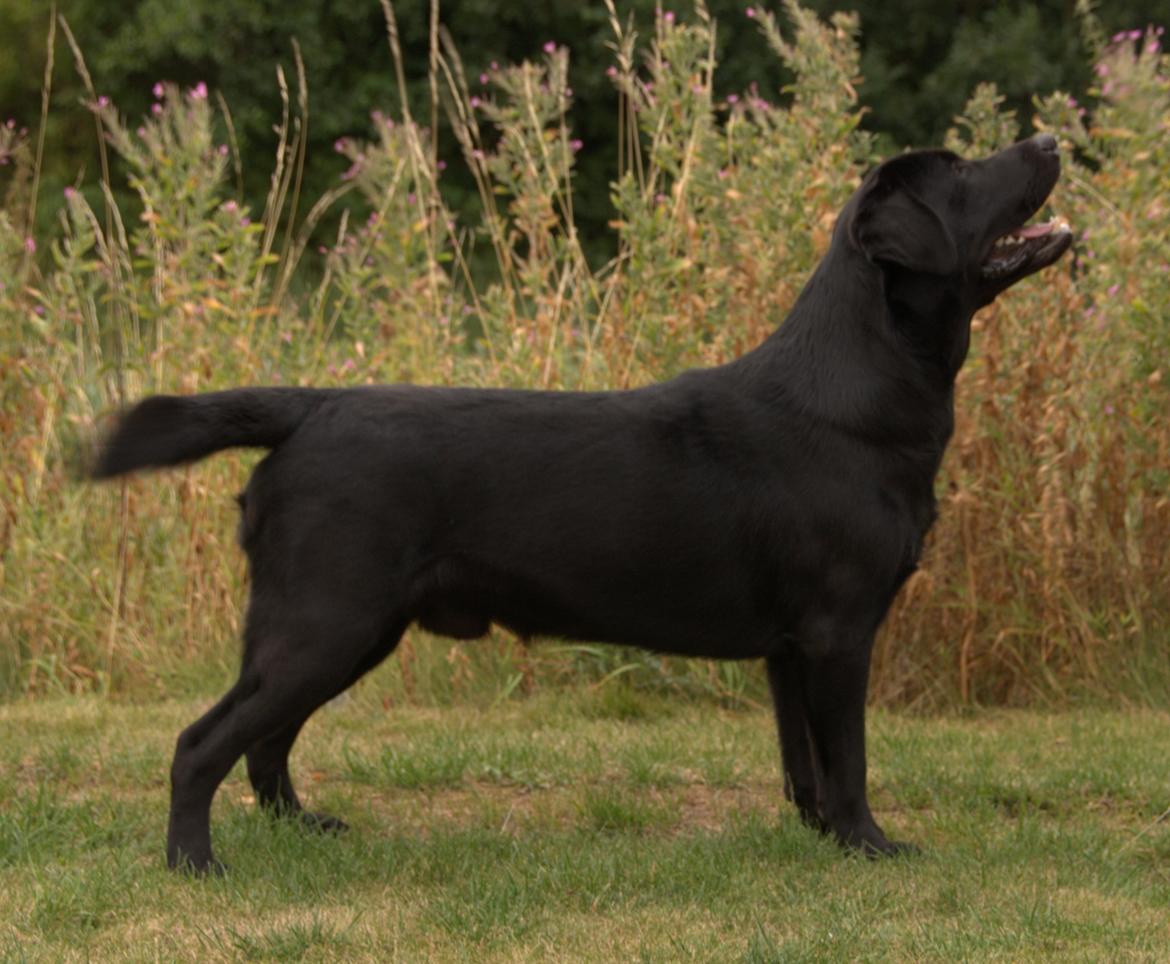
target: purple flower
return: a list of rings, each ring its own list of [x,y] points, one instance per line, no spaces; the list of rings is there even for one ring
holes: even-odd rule
[[[664,11],[663,18],[667,24],[672,25],[675,20],[675,14],[671,11]]]
[[[140,126],[135,130],[139,138],[145,138],[147,134],[147,130],[144,126]]]
[[[250,226],[251,222],[250,218],[246,217],[242,217],[239,222],[241,226],[245,227]]]
[[[334,144],[334,150],[338,153],[344,153],[347,143],[347,138],[338,138]]]
[[[480,73],[479,80],[481,85],[487,85],[489,81],[489,75],[486,73]]]
[[[206,85],[202,80],[190,91],[190,95],[193,100],[205,100],[208,95],[208,90]]]
[[[574,152],[579,152],[583,148],[584,144],[581,139],[574,139],[569,142],[570,149]]]
[[[1107,294],[1109,297],[1113,297],[1117,295],[1119,291],[1119,284],[1115,283],[1107,289]]]
[[[472,95],[469,101],[470,106],[473,110],[479,108],[481,104],[480,97]]]
[[[437,171],[441,172],[447,169],[447,162],[443,159],[438,160],[436,165]]]
[[[163,110],[163,104],[156,102],[151,105],[151,110],[154,115],[158,115],[162,114]]]
[[[104,95],[98,96],[97,105],[99,108],[103,109],[109,106],[110,102],[108,97]]]
[[[222,210],[228,213],[233,213],[238,211],[238,205],[236,201],[232,200],[227,200],[221,207]]]
[[[613,78],[617,76],[618,72],[617,67],[612,65],[607,68],[605,72],[608,77]]]
[[[25,251],[31,254],[36,252],[37,249],[36,240],[30,236],[25,238],[24,246]]]
[[[217,150],[219,155],[222,157],[226,157],[229,152],[228,146],[224,144],[219,145]]]
[[[543,45],[543,49],[545,53],[549,54],[553,54],[557,50],[555,42],[550,40]]]
[[[735,105],[740,100],[737,94],[732,93],[728,95],[726,100],[729,105]]]
[[[152,92],[155,98],[161,100],[165,97],[165,86],[160,82],[156,82],[152,88]]]
[[[756,11],[754,7],[748,6],[745,12],[747,17],[750,19],[754,19],[756,15]]]
[[[66,186],[64,189],[64,197],[68,200],[72,200],[77,193],[75,189],[71,186]]]

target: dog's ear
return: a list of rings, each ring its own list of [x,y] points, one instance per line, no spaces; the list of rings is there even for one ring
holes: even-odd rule
[[[945,224],[936,211],[904,185],[879,175],[861,198],[850,226],[853,241],[872,263],[891,263],[920,272],[938,275],[949,275],[958,269],[959,259],[955,242]]]

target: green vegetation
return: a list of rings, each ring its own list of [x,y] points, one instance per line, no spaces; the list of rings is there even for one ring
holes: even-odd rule
[[[492,707],[382,709],[376,680],[313,718],[293,763],[309,804],[346,817],[353,829],[341,836],[319,836],[257,812],[241,767],[222,787],[214,810],[214,836],[231,870],[223,879],[192,880],[167,872],[161,855],[166,803],[165,772],[175,731],[200,710],[193,702],[164,702],[136,708],[93,697],[15,702],[0,709],[0,956],[15,960],[105,959],[232,960],[878,961],[941,960],[1083,961],[1163,959],[1170,939],[1165,735],[1169,721],[1163,712],[981,713],[962,719],[918,721],[877,713],[871,729],[873,800],[883,826],[925,847],[920,857],[878,862],[849,857],[805,827],[781,799],[778,757],[770,713],[649,699],[637,724],[609,715],[603,688]]]
[[[240,4],[234,0],[184,0],[181,6],[156,0],[60,0],[56,7],[68,17],[101,92],[134,117],[149,110],[151,85],[168,79],[189,88],[202,81],[226,98],[243,158],[244,198],[256,210],[268,190],[267,161],[277,144],[272,126],[281,106],[273,75],[277,63],[294,73],[294,42],[304,62],[313,109],[304,177],[306,197],[323,195],[344,168],[330,149],[339,137],[367,137],[369,113],[398,101],[377,0],[291,0]],[[970,0],[809,0],[808,7],[827,19],[833,11],[854,11],[860,16],[860,91],[864,128],[882,136],[884,150],[938,144],[975,84],[993,81],[1028,128],[1033,94],[1060,88],[1081,99],[1093,80],[1074,11],[1077,0],[1015,0],[993,3]],[[605,70],[611,62],[612,32],[602,0],[584,3],[502,4],[494,0],[398,0],[405,86],[416,116],[433,121],[428,73],[433,7],[463,56],[472,92],[484,92],[478,78],[497,63],[537,58],[545,41],[572,45],[569,81],[574,92],[573,127],[584,143],[575,176],[575,218],[592,256],[602,261],[613,253],[609,191],[620,135],[612,121],[617,97]],[[769,99],[793,80],[793,73],[772,55],[747,11],[770,5],[734,0],[709,0],[707,7],[715,20],[716,97],[742,93],[753,81]],[[22,126],[34,127],[39,99],[43,45],[51,4],[0,0],[0,101]],[[53,195],[99,161],[83,104],[87,93],[66,55],[56,63],[54,109],[47,123],[45,182]],[[1165,0],[1110,0],[1095,4],[1107,34],[1158,24],[1168,26]],[[644,35],[652,33],[656,6],[689,17],[693,3],[621,0],[617,11]],[[476,182],[454,162],[444,180],[444,195],[455,210],[474,217]],[[453,163],[459,150],[441,112],[437,114],[440,155]],[[115,161],[114,188],[124,197],[125,181]]]
[[[596,269],[585,256],[574,216],[577,149],[566,47],[550,44],[536,61],[491,69],[486,86],[471,82],[453,48],[435,41],[430,79],[480,198],[476,221],[455,215],[440,189],[445,174],[432,137],[403,102],[376,117],[369,138],[335,145],[351,166],[339,186],[317,199],[302,191],[309,97],[297,75],[284,79],[279,150],[264,207],[252,210],[239,192],[241,160],[214,90],[158,85],[142,117],[127,118],[97,90],[64,21],[50,39],[56,62],[72,61],[84,84],[102,151],[127,168],[141,216],[121,210],[106,178],[84,178],[59,197],[41,190],[40,136],[0,125],[4,201],[0,220],[0,693],[204,693],[234,671],[244,584],[232,499],[255,455],[228,454],[186,470],[100,487],[79,485],[70,473],[100,414],[150,391],[195,391],[242,383],[356,384],[379,381],[601,388],[641,384],[742,353],[778,324],[828,240],[835,213],[875,154],[872,137],[859,128],[857,20],[839,14],[828,24],[790,1],[781,24],[757,11],[761,40],[795,78],[786,107],[749,90],[716,97],[712,26],[702,7],[690,20],[664,14],[647,38],[634,37],[611,10],[621,161],[612,175],[618,257]],[[977,320],[973,356],[958,385],[958,429],[940,482],[941,512],[925,562],[894,610],[875,657],[874,698],[922,710],[971,703],[1065,703],[1083,698],[1165,706],[1169,683],[1170,533],[1168,404],[1170,213],[1163,190],[1170,172],[1170,71],[1156,31],[1107,39],[1087,14],[1081,24],[1096,52],[1093,113],[1059,92],[1037,101],[1036,122],[1063,139],[1068,164],[1053,206],[1076,226],[1080,242],[1064,266],[1018,287]],[[654,690],[713,696],[730,705],[763,698],[756,668],[671,660],[586,645],[525,647],[503,635],[465,646],[415,633],[403,644],[384,685],[394,701],[445,705],[484,692],[497,699],[622,675],[613,700],[637,714],[637,700],[620,694]],[[947,140],[976,156],[1015,139],[1019,127],[992,87],[979,87]],[[316,229],[332,216],[338,228],[318,260],[307,256]],[[57,213],[54,232],[30,235],[39,209]]]

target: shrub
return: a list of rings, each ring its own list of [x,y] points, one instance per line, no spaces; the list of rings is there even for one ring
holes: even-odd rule
[[[446,103],[462,156],[480,189],[482,219],[459,224],[444,199],[434,136],[409,113],[373,115],[370,140],[335,145],[351,164],[341,183],[303,212],[298,186],[308,114],[303,79],[284,99],[280,144],[264,212],[248,212],[234,189],[230,117],[204,87],[157,86],[151,112],[133,124],[95,91],[77,53],[99,135],[128,173],[142,212],[128,223],[104,180],[65,191],[55,237],[25,238],[36,187],[35,154],[16,127],[0,129],[0,157],[9,181],[0,218],[0,426],[6,454],[0,476],[1,687],[10,693],[58,688],[141,692],[177,680],[232,673],[245,568],[232,539],[235,492],[255,456],[230,452],[196,468],[104,487],[77,486],[70,469],[100,414],[149,391],[193,391],[244,383],[350,384],[397,381],[588,388],[633,386],[743,353],[779,323],[828,241],[834,217],[874,154],[858,124],[856,19],[838,14],[827,24],[789,0],[784,31],[767,12],[752,10],[771,48],[797,78],[778,101],[753,88],[719,101],[712,96],[714,26],[701,5],[690,23],[663,13],[645,46],[612,15],[623,146],[612,188],[619,256],[595,270],[583,255],[573,219],[574,138],[565,48],[549,44],[540,62],[492,68],[472,95],[453,49],[433,49],[432,98]],[[1169,501],[1166,377],[1170,212],[1162,188],[1170,174],[1170,79],[1156,31],[1098,42],[1098,88],[1091,115],[1060,93],[1037,102],[1038,120],[1071,148],[1054,204],[1081,232],[1075,255],[978,316],[972,357],[959,382],[957,432],[939,485],[943,508],[920,572],[907,585],[880,639],[874,666],[875,699],[923,708],[1123,693],[1129,699],[1165,699]],[[503,634],[467,647],[413,633],[379,683],[389,698],[434,700],[518,692],[574,678],[758,700],[766,690],[754,668],[668,659],[589,645],[522,647]],[[992,87],[978,89],[949,139],[954,147],[978,155],[1010,142],[1018,129]],[[332,242],[317,240],[328,212],[338,216]]]

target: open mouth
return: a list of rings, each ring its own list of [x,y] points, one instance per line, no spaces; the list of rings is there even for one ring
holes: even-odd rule
[[[1046,222],[1027,225],[1008,233],[997,240],[982,264],[981,271],[983,278],[996,281],[1026,275],[1052,264],[1067,250],[1072,240],[1072,232],[1068,223],[1062,218],[1054,218]]]

